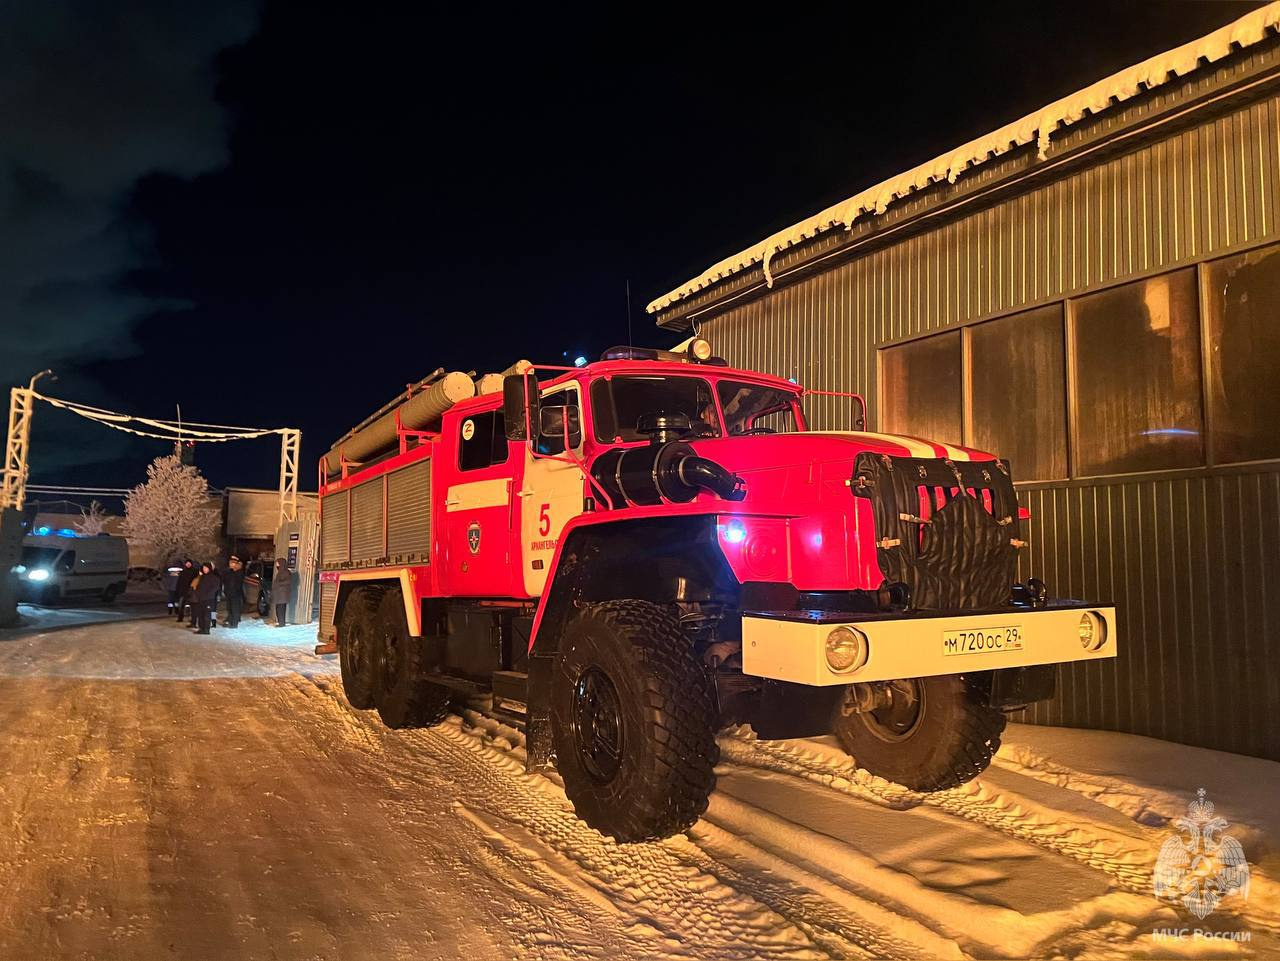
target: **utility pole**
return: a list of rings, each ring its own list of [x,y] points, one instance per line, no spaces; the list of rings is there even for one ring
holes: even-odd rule
[[[20,561],[24,533],[23,512],[29,468],[29,446],[36,382],[42,377],[53,373],[47,369],[34,375],[26,388],[12,387],[3,468],[3,481],[0,487],[0,627],[17,623],[17,578],[11,571]]]

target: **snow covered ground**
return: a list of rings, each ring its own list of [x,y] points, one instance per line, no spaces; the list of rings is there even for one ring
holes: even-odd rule
[[[166,605],[166,593],[159,590],[149,590],[133,585],[114,605],[106,605],[99,602],[46,605],[23,603],[18,604],[19,623],[15,626],[0,629],[0,642],[27,633],[130,619],[162,613]]]
[[[312,656],[312,627],[275,629],[255,621],[199,638],[167,620],[117,622],[0,641],[0,958],[512,958],[594,958],[1268,957],[1280,952],[1279,764],[1122,735],[1013,725],[993,768],[977,782],[939,795],[921,796],[866,775],[826,739],[763,744],[742,729],[723,735],[719,787],[706,816],[687,835],[651,845],[616,845],[577,821],[555,781],[523,773],[523,738],[472,705],[435,730],[393,732],[345,704],[334,661]],[[1152,871],[1162,844],[1201,786],[1243,846],[1253,871],[1248,900],[1232,897],[1203,921],[1152,897]],[[1194,937],[1195,929],[1250,937],[1248,942]],[[1156,937],[1155,931],[1186,928],[1186,938]]]

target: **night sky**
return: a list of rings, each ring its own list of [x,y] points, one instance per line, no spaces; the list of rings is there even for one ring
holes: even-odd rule
[[[766,17],[739,5],[696,14],[693,6],[605,5],[580,10],[535,3],[510,12],[489,4],[381,6],[156,0],[110,4],[0,1],[0,385],[9,386],[48,366],[61,376],[47,393],[130,412],[233,424],[303,428],[303,487],[314,490],[314,461],[352,423],[434,368],[499,370],[521,356],[549,363],[627,341],[627,280],[636,343],[668,343],[643,312],[647,301],[773,231],[1134,62],[1205,33],[1259,5],[1235,2],[883,5],[879,14],[853,5],[792,4]],[[43,406],[35,419],[31,475],[35,483],[133,486],[162,443],[136,441]],[[196,460],[214,485],[275,486],[279,449],[272,440],[200,447]]]

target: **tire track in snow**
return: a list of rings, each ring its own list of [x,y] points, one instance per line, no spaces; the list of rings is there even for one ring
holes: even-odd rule
[[[1138,835],[1129,835],[1054,808],[1051,817],[1039,813],[1044,806],[1007,788],[992,789],[979,778],[956,789],[930,794],[917,793],[857,768],[855,760],[827,758],[819,746],[812,752],[783,741],[759,741],[752,732],[736,729],[719,737],[722,764],[765,770],[807,780],[831,790],[892,809],[905,810],[922,805],[1062,855],[1106,875],[1120,891],[1152,898],[1152,878],[1161,838],[1147,839],[1152,829],[1135,824]],[[1266,896],[1242,905],[1226,905],[1219,909],[1270,935],[1280,934],[1280,917],[1262,905],[1274,900],[1275,882],[1259,873],[1253,884]]]
[[[613,913],[625,911],[633,928],[660,954],[771,957],[920,957],[959,956],[954,943],[865,899],[802,870],[782,870],[776,857],[746,842],[709,847],[718,829],[701,821],[693,839],[683,835],[651,844],[619,845],[580,822],[564,795],[557,775],[531,776],[524,772],[524,734],[484,712],[476,702],[434,729],[389,733],[372,714],[351,710],[339,686],[298,678],[300,684],[322,690],[346,724],[365,729],[357,738],[384,748],[383,737],[403,738],[438,755],[442,740],[464,749],[482,765],[477,772],[501,773],[535,803],[522,806],[496,802],[503,792],[483,791],[484,802],[477,801],[473,790],[454,804],[459,815],[501,852],[501,864],[520,860],[522,882],[530,883],[533,867],[576,891],[587,901],[602,899]],[[487,778],[458,774],[448,778],[454,785],[484,783]],[[396,758],[386,776],[394,780],[407,775]],[[683,943],[692,934],[697,942]]]
[[[832,763],[819,755],[797,749],[784,742],[763,742],[736,731],[720,738],[721,762],[771,771],[809,780],[837,792],[900,811],[924,805],[1065,856],[1107,875],[1119,888],[1130,893],[1149,894],[1154,856],[1133,848],[1132,840],[1085,822],[1066,826],[1058,819],[1041,821],[1031,812],[1035,805],[1021,803],[1008,792],[992,792],[979,779],[950,790],[923,795],[858,769],[854,761]]]
[[[522,761],[484,744],[455,717],[432,729],[393,731],[382,728],[375,715],[361,715],[348,707],[338,684],[327,690],[298,677],[302,695],[329,704],[315,734],[320,750],[326,737],[334,737],[330,719],[368,750],[363,759],[380,779],[430,796],[453,795],[462,829],[478,836],[477,851],[467,851],[459,870],[487,869],[496,882],[517,888],[520,893],[542,889],[542,897],[508,898],[520,915],[514,935],[533,956],[563,959],[566,940],[585,954],[593,954],[593,924],[582,930],[584,914],[597,916],[626,941],[595,946],[619,957],[677,956],[735,958],[810,958],[831,956],[788,919],[755,898],[732,887],[690,860],[687,838],[651,844],[619,845],[580,822],[560,789],[545,778],[525,774]],[[852,942],[835,956],[856,956],[860,953]],[[413,814],[403,800],[396,799],[402,816]],[[566,903],[566,893],[578,903]]]

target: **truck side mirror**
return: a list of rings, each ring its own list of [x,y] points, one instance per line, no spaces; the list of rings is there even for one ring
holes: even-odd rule
[[[579,409],[576,404],[556,404],[541,407],[538,452],[549,454],[563,453],[567,449],[576,448],[581,441],[581,430]]]
[[[539,396],[537,379],[533,372],[522,374],[512,374],[505,377],[503,383],[503,410],[506,439],[514,441],[527,441],[531,434],[537,435],[541,422]]]

